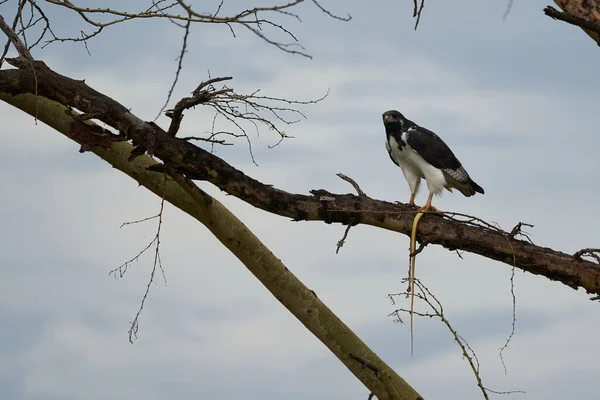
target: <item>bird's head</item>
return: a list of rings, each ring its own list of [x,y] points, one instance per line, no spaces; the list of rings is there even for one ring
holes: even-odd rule
[[[383,122],[385,126],[397,126],[401,128],[405,123],[406,120],[404,116],[399,112],[395,110],[389,110],[391,111],[387,111],[382,115],[383,119]]]

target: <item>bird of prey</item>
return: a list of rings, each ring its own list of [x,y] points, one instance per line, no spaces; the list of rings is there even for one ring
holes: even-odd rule
[[[430,204],[434,194],[440,195],[444,188],[451,192],[455,188],[468,197],[473,196],[477,192],[483,194],[485,190],[472,180],[467,172],[451,150],[441,138],[433,132],[420,126],[404,117],[401,113],[395,110],[390,110],[382,114],[386,133],[386,148],[392,161],[401,168],[410,188],[411,193],[409,203],[411,205],[415,205],[414,201],[422,179],[425,179],[429,190],[429,194],[426,204],[418,210],[422,211],[437,210]]]

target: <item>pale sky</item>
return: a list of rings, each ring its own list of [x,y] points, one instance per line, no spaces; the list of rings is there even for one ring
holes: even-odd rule
[[[252,164],[244,140],[215,153],[254,178],[291,192],[304,193],[319,188],[346,194],[353,189],[334,175],[340,171],[354,178],[371,198],[407,202],[410,190],[385,150],[381,113],[392,108],[442,136],[486,193],[468,199],[456,192],[433,200],[441,209],[474,214],[510,230],[519,220],[536,225],[528,230],[537,244],[572,253],[584,247],[599,247],[597,202],[600,196],[597,173],[600,169],[597,102],[599,53],[596,45],[579,29],[544,16],[545,1],[515,1],[510,15],[503,21],[506,2],[427,0],[419,30],[413,32],[412,1],[388,0],[371,2],[328,0],[321,4],[354,19],[347,23],[329,19],[308,2],[297,9],[303,20],[278,19],[296,34],[313,59],[283,53],[240,28],[235,39],[225,26],[194,26],[182,74],[171,106],[208,76],[232,75],[235,90],[306,100],[331,92],[321,104],[302,108],[308,119],[285,129],[293,138],[270,150],[278,136],[266,130],[251,138],[258,167]],[[263,288],[241,263],[200,224],[173,207],[166,206],[161,251],[167,282],[156,280],[141,318],[139,338],[131,345],[126,334],[139,305],[152,265],[151,253],[133,265],[123,279],[113,279],[108,272],[135,255],[155,236],[156,221],[120,228],[121,223],[154,215],[161,200],[92,154],[80,154],[76,144],[3,102],[0,107],[4,139],[0,154],[2,280],[0,284],[0,398],[4,400],[137,399],[366,399],[369,393],[345,367]],[[539,276],[515,272],[516,333],[505,355],[506,376],[497,353],[511,330],[510,266],[469,253],[459,256],[438,246],[429,246],[417,258],[417,276],[443,301],[448,318],[478,354],[484,386],[498,391],[523,390],[509,398],[528,399],[596,398],[600,390],[599,340],[600,304],[588,301],[589,295]],[[415,356],[410,356],[409,326],[394,323],[387,294],[405,290],[409,240],[406,236],[365,226],[354,227],[338,256],[334,251],[345,227],[317,222],[294,222],[256,209],[206,183],[198,183],[238,215],[268,247],[352,329],[425,398],[482,398],[472,373],[442,322],[415,317]],[[82,44],[54,44],[33,53],[56,71],[86,83],[117,100],[145,120],[152,120],[162,105],[175,70],[182,32],[167,21],[144,21],[117,25],[89,43],[90,57]],[[210,130],[211,113],[200,108],[186,113],[180,136],[198,135]],[[69,14],[52,13],[58,32],[78,34],[81,28]],[[229,11],[247,8],[247,1],[225,1]],[[11,19],[15,1],[0,6],[0,14]],[[164,116],[157,123],[169,126]]]

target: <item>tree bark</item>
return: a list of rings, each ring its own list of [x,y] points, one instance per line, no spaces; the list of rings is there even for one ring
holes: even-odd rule
[[[155,124],[144,122],[132,114],[123,105],[89,87],[83,82],[60,75],[51,70],[41,61],[30,63],[12,59],[12,63],[21,69],[0,70],[0,91],[9,94],[36,93],[71,108],[75,108],[107,124],[120,132],[121,137],[106,131],[80,139],[83,151],[98,147],[109,148],[112,142],[130,139],[136,145],[141,145],[168,165],[191,179],[207,180],[229,194],[237,197],[260,209],[296,220],[319,220],[328,223],[357,224],[362,223],[410,235],[416,210],[408,205],[398,204],[350,194],[334,194],[324,190],[312,190],[312,195],[294,194],[264,184],[246,175],[216,156],[186,141],[169,135]],[[430,244],[439,244],[450,250],[457,249],[478,254],[560,282],[572,288],[583,288],[589,293],[600,295],[600,265],[565,253],[517,239],[515,234],[497,229],[490,225],[475,224],[475,220],[459,221],[450,214],[439,215],[431,214],[423,217],[419,225],[418,240]]]
[[[150,157],[143,154],[129,163],[128,159],[134,147],[126,142],[107,139],[107,132],[97,125],[77,120],[72,111],[58,103],[32,94],[10,95],[0,92],[0,99],[26,112],[90,150],[116,168],[120,170],[160,197],[164,195],[166,200],[205,225],[224,246],[228,248],[295,317],[335,354],[338,359],[379,399],[417,400],[422,398],[413,388],[382,360],[309,289],[232,213],[217,200],[201,190],[192,182],[179,174],[168,175],[149,171],[148,167],[158,163]]]
[[[565,12],[573,16],[596,24],[600,24],[600,0],[554,0],[555,3]],[[596,43],[600,44],[600,33],[596,30],[587,29],[581,26],[581,24],[576,21],[567,21],[580,26]]]

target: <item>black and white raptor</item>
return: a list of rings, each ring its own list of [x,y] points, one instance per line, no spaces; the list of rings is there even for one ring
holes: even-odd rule
[[[426,181],[429,191],[429,195],[426,203],[419,211],[435,210],[431,203],[434,194],[440,195],[444,188],[450,191],[455,188],[468,197],[473,196],[476,192],[484,194],[483,188],[473,181],[458,159],[442,139],[433,132],[407,119],[399,112],[394,109],[383,113],[383,121],[386,133],[386,147],[390,157],[395,164],[401,168],[410,188],[411,193],[409,204],[415,205],[414,200],[423,177]]]

